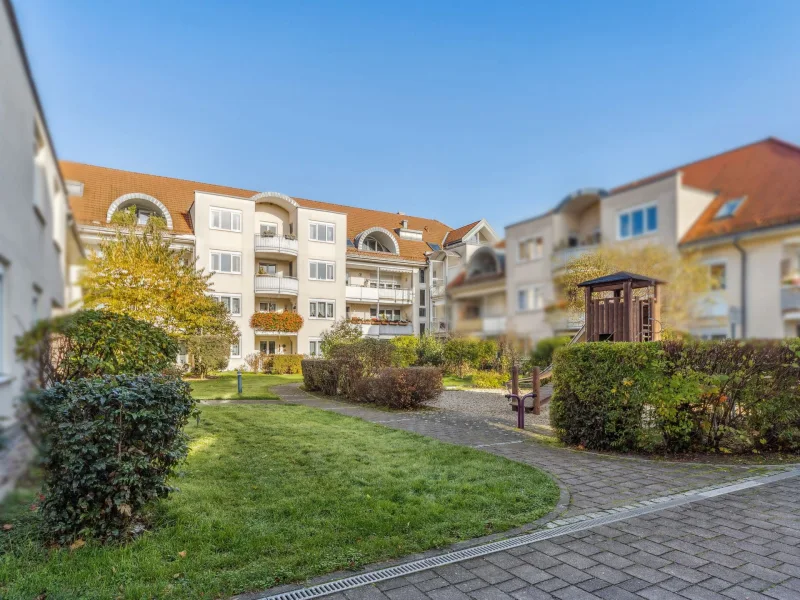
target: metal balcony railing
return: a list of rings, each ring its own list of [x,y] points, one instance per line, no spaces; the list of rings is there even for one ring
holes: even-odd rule
[[[298,282],[297,278],[272,275],[255,275],[255,291],[258,293],[268,293],[278,295],[297,295],[298,291]]]
[[[407,304],[412,303],[413,299],[413,290],[405,288],[381,288],[360,286],[346,285],[346,300],[351,301],[376,302],[380,301],[392,303]]]
[[[294,255],[298,254],[298,239],[290,239],[285,236],[280,235],[264,236],[257,234],[255,236],[255,250],[260,251],[273,252]]]

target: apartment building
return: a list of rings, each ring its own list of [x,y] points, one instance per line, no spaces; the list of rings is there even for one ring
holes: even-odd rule
[[[698,299],[698,309],[689,331],[704,338],[741,337],[777,338],[800,335],[800,148],[784,141],[770,138],[644,178],[612,189],[585,188],[573,192],[545,214],[507,226],[506,295],[507,329],[530,345],[540,338],[577,331],[583,323],[563,310],[563,296],[554,279],[571,258],[605,245],[661,244],[678,252],[697,252],[715,276],[715,288]]]
[[[194,253],[198,267],[212,274],[213,295],[228,307],[242,337],[231,349],[230,369],[240,366],[247,355],[255,352],[318,355],[321,334],[343,316],[360,325],[365,336],[387,339],[397,336],[448,332],[448,307],[444,291],[449,278],[456,276],[474,249],[497,238],[483,220],[455,229],[435,220],[292,197],[278,192],[260,192],[62,161],[61,166],[66,178],[72,207],[85,243],[90,247],[112,233],[110,223],[115,211],[134,207],[142,222],[155,215],[165,218],[174,246]],[[249,324],[254,312],[278,312],[295,311],[305,319],[299,333],[255,330]]]
[[[15,339],[38,320],[68,309],[80,300],[79,292],[67,286],[69,268],[81,259],[82,249],[68,207],[66,190],[11,5],[4,0],[0,9],[0,160],[2,218],[0,222],[0,430],[4,430],[10,450],[0,456],[0,499],[14,481],[14,465],[23,461],[18,446],[24,442],[15,422],[15,403],[23,390],[25,367],[15,359]]]

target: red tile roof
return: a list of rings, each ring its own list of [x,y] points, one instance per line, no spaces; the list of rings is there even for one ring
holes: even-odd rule
[[[681,243],[692,242],[779,225],[800,222],[800,147],[775,138],[769,138],[656,174],[611,190],[612,195],[653,182],[681,171],[683,175],[683,184],[718,194],[715,198],[682,238]],[[741,197],[746,198],[732,217],[714,219],[716,213],[726,201]]]
[[[194,191],[200,191],[247,198],[256,195],[257,191],[107,168],[62,160],[60,164],[65,179],[82,182],[84,186],[83,197],[70,197],[70,204],[78,223],[88,225],[105,225],[108,208],[114,200],[127,193],[143,193],[154,197],[164,204],[173,217],[173,232],[192,235],[193,231],[189,210],[194,200]],[[352,240],[361,232],[371,227],[382,227],[392,232],[398,242],[401,258],[420,261],[425,259],[425,253],[432,251],[426,242],[439,244],[451,228],[437,220],[299,198],[294,198],[299,205],[308,208],[347,213],[348,230],[347,237]],[[409,229],[422,231],[423,241],[401,239],[396,231],[401,225],[401,220],[407,220]],[[360,252],[354,248],[348,248],[348,254],[375,257],[375,252]]]
[[[481,221],[479,220],[472,223],[465,225],[454,230],[448,232],[443,242],[443,245],[448,245],[459,242],[461,241],[464,235],[465,235]]]

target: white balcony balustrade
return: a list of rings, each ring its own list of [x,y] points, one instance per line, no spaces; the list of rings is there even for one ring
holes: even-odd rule
[[[498,335],[506,332],[506,316],[489,316],[483,318],[482,329],[484,334],[489,335]]]
[[[265,236],[256,234],[254,244],[256,253],[266,253],[283,254],[297,256],[298,252],[298,240],[287,237],[283,235],[275,235]]]
[[[256,275],[254,287],[256,294],[271,295],[279,296],[282,295],[297,296],[299,287],[297,278],[272,275]]]
[[[411,304],[413,301],[413,290],[406,288],[383,288],[360,286],[346,285],[346,300],[356,302],[374,303],[379,301],[396,304]]]

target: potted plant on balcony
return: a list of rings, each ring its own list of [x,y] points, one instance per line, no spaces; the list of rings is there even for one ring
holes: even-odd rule
[[[301,315],[293,311],[275,312],[260,312],[254,312],[250,319],[250,325],[254,330],[275,332],[292,333],[298,332],[303,325],[304,321]]]
[[[795,272],[786,276],[782,280],[782,284],[786,286],[800,286],[800,272]]]
[[[284,239],[289,240],[297,240],[297,236],[293,234],[284,234]]]
[[[276,236],[276,232],[269,230],[265,230],[261,232],[261,237],[264,238],[272,238]]]

